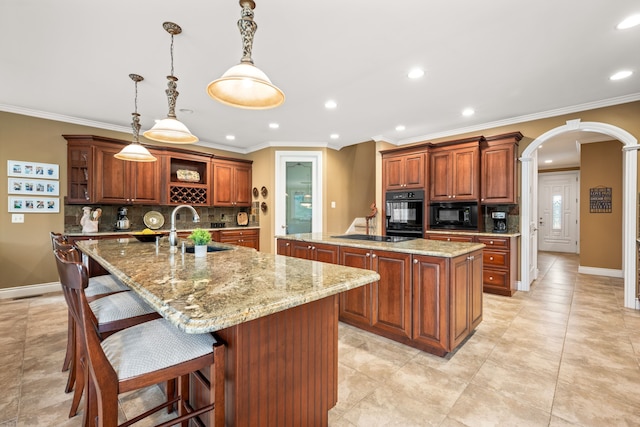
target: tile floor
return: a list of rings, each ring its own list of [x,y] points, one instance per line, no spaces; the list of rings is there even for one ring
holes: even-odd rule
[[[640,426],[640,312],[623,308],[622,280],[577,274],[578,256],[553,253],[540,253],[541,276],[529,293],[519,292],[512,298],[484,294],[484,320],[463,346],[445,358],[439,358],[341,324],[339,342],[339,402],[330,413],[330,426],[412,426],[435,425],[448,427],[481,426]],[[67,375],[60,371],[66,341],[66,309],[60,293],[33,298],[0,302],[0,426],[80,426],[80,417],[67,418],[71,395],[62,393]],[[135,413],[142,402],[162,398],[156,387],[124,397],[121,402],[121,417]],[[45,323],[47,332],[41,332]]]

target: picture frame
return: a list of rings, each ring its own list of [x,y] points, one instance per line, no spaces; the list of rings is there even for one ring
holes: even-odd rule
[[[16,213],[60,213],[60,199],[56,197],[55,198],[47,197],[14,196],[8,196],[8,211]]]
[[[24,177],[42,179],[59,179],[59,165],[55,164],[32,162],[25,161],[7,160],[7,175],[11,177]]]
[[[48,180],[13,178],[8,178],[8,194],[34,195],[51,196],[58,196],[60,191],[59,182],[60,181]]]

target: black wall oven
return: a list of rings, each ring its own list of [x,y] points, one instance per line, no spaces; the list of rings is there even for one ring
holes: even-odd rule
[[[415,190],[417,191],[387,192],[385,196],[385,234],[389,236],[402,236],[423,238],[424,224],[425,203],[423,190]]]

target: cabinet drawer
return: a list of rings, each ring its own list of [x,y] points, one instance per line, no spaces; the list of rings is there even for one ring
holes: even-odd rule
[[[228,230],[220,231],[220,239],[234,239],[242,237],[254,237],[259,235],[258,230],[254,229],[250,229],[246,230]]]
[[[477,241],[484,244],[488,247],[492,247],[509,248],[509,238],[502,238],[486,237],[478,236]]]
[[[489,285],[507,288],[508,286],[508,272],[491,270],[487,269],[483,269],[483,283]]]
[[[493,251],[484,249],[483,252],[483,261],[484,265],[496,267],[500,267],[509,268],[509,253],[502,251]]]
[[[459,235],[454,235],[432,234],[426,234],[426,238],[430,240],[446,241],[451,242],[473,242],[475,236]]]

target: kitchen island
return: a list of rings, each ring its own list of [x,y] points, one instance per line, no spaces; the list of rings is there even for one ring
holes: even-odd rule
[[[338,295],[378,280],[380,276],[373,271],[327,264],[263,253],[251,249],[217,243],[210,245],[219,251],[208,253],[205,259],[169,246],[167,239],[162,238],[159,245],[128,239],[84,240],[76,243],[81,251],[129,286],[175,326],[188,333],[215,332],[227,345],[225,401],[226,426],[328,425],[327,414],[337,401],[337,371]],[[204,381],[195,388],[206,387]],[[194,391],[193,396],[196,400],[200,394]]]
[[[278,236],[278,254],[373,270],[380,274],[380,279],[372,284],[342,293],[339,302],[340,320],[365,330],[439,356],[444,356],[460,345],[474,330],[482,320],[483,289],[482,278],[484,243],[450,242],[421,239],[402,241],[382,241],[368,240],[366,236],[342,236],[310,233]]]

